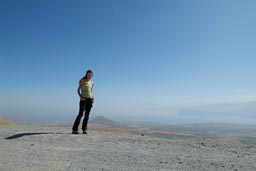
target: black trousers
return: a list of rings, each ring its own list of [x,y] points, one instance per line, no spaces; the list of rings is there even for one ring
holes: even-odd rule
[[[92,99],[87,99],[85,100],[80,100],[79,107],[79,112],[74,123],[72,130],[74,131],[78,131],[79,124],[84,112],[85,112],[85,116],[84,117],[82,126],[82,130],[87,130],[87,126],[89,118],[89,116],[92,106]]]

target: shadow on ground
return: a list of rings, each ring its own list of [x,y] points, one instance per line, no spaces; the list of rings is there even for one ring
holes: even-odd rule
[[[8,140],[20,138],[24,136],[40,135],[45,134],[67,134],[65,133],[57,133],[43,132],[40,132],[36,133],[21,133],[10,136],[6,138],[4,138]]]

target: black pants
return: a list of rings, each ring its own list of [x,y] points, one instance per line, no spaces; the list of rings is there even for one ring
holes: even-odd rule
[[[87,99],[85,100],[80,100],[79,108],[79,112],[78,116],[77,116],[72,129],[74,131],[78,131],[79,124],[85,110],[85,115],[83,120],[82,129],[83,130],[87,130],[87,126],[90,112],[92,107],[92,99]]]

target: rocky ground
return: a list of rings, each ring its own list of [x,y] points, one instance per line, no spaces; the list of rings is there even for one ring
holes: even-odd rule
[[[210,171],[256,171],[256,138],[245,137],[241,138],[237,137],[207,138],[163,138],[155,137],[146,133],[143,136],[139,133],[132,133],[119,131],[89,130],[87,135],[80,134],[76,135],[70,134],[72,128],[64,126],[48,126],[25,124],[13,124],[9,125],[0,125],[0,170],[3,171],[95,171],[201,171],[205,170]]]

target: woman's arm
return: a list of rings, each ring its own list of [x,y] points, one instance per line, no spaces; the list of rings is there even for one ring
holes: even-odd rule
[[[92,85],[91,91],[91,93],[94,86],[94,82]],[[92,101],[94,104],[94,96],[92,96]]]
[[[81,89],[83,85],[84,81],[81,81],[78,87],[77,92],[80,98],[80,100],[84,100],[84,99],[81,94]]]

